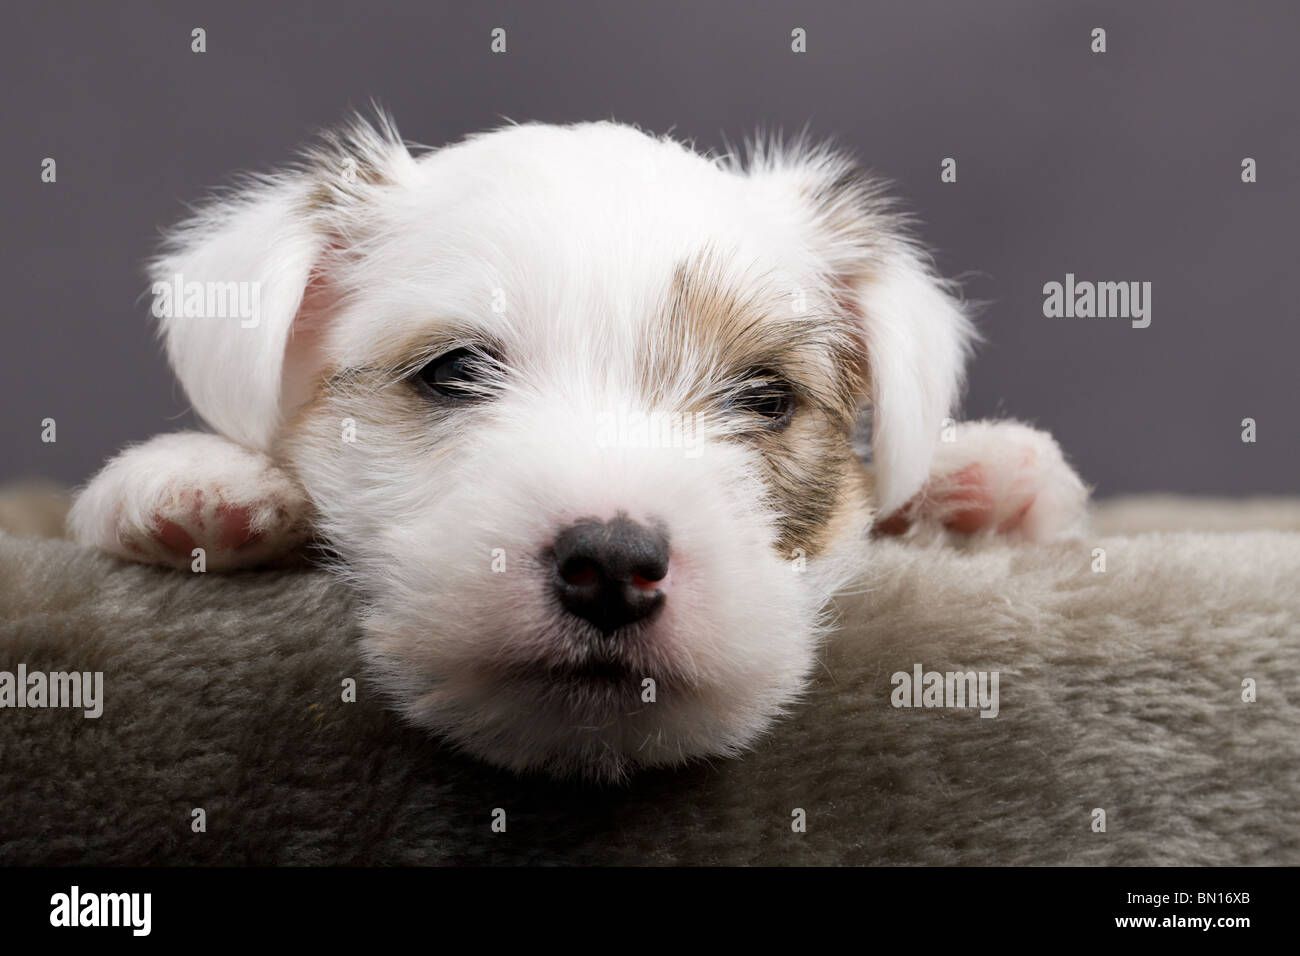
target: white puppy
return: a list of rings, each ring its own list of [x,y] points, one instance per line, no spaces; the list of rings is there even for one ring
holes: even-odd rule
[[[365,599],[364,650],[384,691],[410,720],[501,766],[614,779],[635,768],[740,752],[797,696],[812,665],[828,599],[866,565],[874,519],[886,533],[927,526],[1045,538],[1075,525],[1087,493],[1050,438],[1016,423],[950,425],[973,329],[950,288],[935,277],[876,187],[836,152],[803,144],[758,148],[746,163],[703,157],[682,144],[611,123],[512,126],[416,156],[387,122],[356,122],[308,153],[300,165],[221,195],[176,231],[152,271],[169,359],[195,408],[217,433],[167,435],[121,453],[82,491],[69,521],[77,539],[129,559],[216,570],[261,565],[315,538]],[[870,407],[871,466],[852,450],[855,421]]]

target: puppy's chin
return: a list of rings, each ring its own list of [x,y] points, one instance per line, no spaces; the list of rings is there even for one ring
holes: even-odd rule
[[[679,593],[651,623],[637,623],[607,636],[547,605],[540,592],[503,610],[496,588],[474,589],[472,579],[451,586],[460,599],[454,631],[437,625],[448,607],[407,597],[380,601],[365,623],[367,655],[381,683],[407,718],[479,758],[514,771],[539,770],[557,776],[619,781],[638,767],[668,766],[704,757],[732,756],[748,746],[799,693],[814,658],[820,599],[798,593],[796,577],[775,555],[766,562],[745,562],[750,584],[709,610],[689,605],[689,597]]]

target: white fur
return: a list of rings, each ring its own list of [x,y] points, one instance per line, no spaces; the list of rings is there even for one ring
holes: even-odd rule
[[[262,311],[255,328],[220,319],[164,319],[162,329],[173,366],[197,410],[222,436],[172,436],[125,452],[83,491],[71,523],[77,538],[134,559],[169,560],[147,545],[160,517],[193,517],[193,503],[175,505],[185,483],[290,518],[281,536],[266,526],[264,539],[288,547],[301,541],[304,514],[338,554],[337,566],[365,597],[366,653],[392,702],[415,722],[500,765],[615,778],[633,768],[740,751],[797,695],[814,661],[827,600],[858,566],[871,511],[848,509],[825,553],[808,562],[776,551],[780,504],[762,480],[761,457],[710,397],[727,386],[730,373],[705,346],[678,355],[654,402],[636,386],[647,353],[667,346],[667,294],[677,266],[704,253],[767,311],[799,298],[812,318],[836,316],[857,324],[872,404],[875,506],[887,513],[915,497],[929,478],[944,418],[953,412],[973,331],[956,297],[932,272],[872,185],[830,189],[851,167],[842,156],[802,144],[758,148],[747,165],[701,156],[682,144],[611,123],[513,126],[414,157],[384,122],[377,129],[358,123],[329,138],[299,166],[219,197],[176,232],[152,270],[156,281],[257,282]],[[610,644],[578,629],[549,594],[546,548],[567,522],[622,513],[664,523],[672,545],[664,612]],[[490,337],[509,357],[493,399],[451,413],[414,411],[401,379],[466,335]],[[612,447],[595,440],[603,417],[701,406],[697,457],[680,448]],[[622,664],[635,680],[610,685],[575,674],[598,663]],[[806,360],[829,375],[832,348],[810,332]],[[220,566],[251,565],[266,555],[225,553]],[[1038,532],[1052,528],[1055,500],[1045,495]],[[325,381],[328,370],[353,370],[353,384]],[[380,359],[401,343],[407,347],[396,366]],[[644,678],[656,683],[656,702],[642,700]]]

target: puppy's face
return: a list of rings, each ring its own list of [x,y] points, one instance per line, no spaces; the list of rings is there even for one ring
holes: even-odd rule
[[[158,272],[191,280],[262,281],[263,320],[253,329],[169,326],[170,354],[198,409],[228,436],[270,450],[294,472],[316,506],[320,530],[365,598],[365,650],[387,694],[411,720],[502,766],[613,778],[634,767],[739,751],[798,693],[813,664],[825,601],[862,553],[872,505],[898,505],[918,487],[959,378],[966,322],[843,161],[820,151],[762,158],[746,171],[622,126],[512,127],[415,159],[391,137],[362,127],[334,140],[304,167],[185,230]],[[869,399],[875,405],[875,487],[849,445],[857,414]]]

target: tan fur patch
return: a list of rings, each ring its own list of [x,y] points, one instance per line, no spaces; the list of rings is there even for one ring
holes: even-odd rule
[[[655,405],[667,400],[671,385],[692,373],[698,380],[688,411],[716,401],[718,388],[742,381],[753,370],[768,370],[788,380],[795,389],[797,405],[793,419],[784,428],[764,428],[761,423],[738,437],[760,448],[767,467],[766,479],[781,519],[778,550],[785,555],[799,548],[810,557],[824,547],[833,526],[864,509],[868,490],[864,467],[851,449],[851,431],[865,397],[863,340],[859,326],[839,309],[794,311],[792,296],[758,283],[748,288],[738,288],[716,253],[706,252],[681,263],[674,272],[662,324],[652,330],[643,349],[642,388]]]

